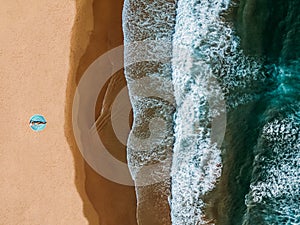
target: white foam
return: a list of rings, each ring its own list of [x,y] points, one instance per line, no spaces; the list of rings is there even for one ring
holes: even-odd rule
[[[175,92],[175,97],[177,105],[175,135],[175,141],[172,170],[171,174],[172,178],[172,189],[171,208],[172,224],[176,225],[187,224],[204,224],[207,222],[203,211],[204,203],[202,197],[214,188],[217,181],[221,174],[221,152],[217,145],[212,143],[210,138],[211,130],[209,127],[213,116],[210,111],[209,100],[212,94],[209,90],[217,90],[213,87],[210,87],[208,82],[213,76],[213,67],[211,59],[220,55],[219,51],[222,51],[220,44],[213,47],[216,42],[226,45],[228,41],[225,41],[230,30],[219,20],[219,13],[227,8],[229,2],[221,1],[195,1],[179,0],[178,5],[174,39],[173,42],[173,81]]]
[[[300,140],[299,136],[300,130],[300,122],[293,116],[289,116],[281,120],[275,119],[264,126],[263,130],[256,149],[257,154],[254,160],[254,167],[253,178],[250,187],[250,191],[246,198],[245,204],[249,207],[244,218],[244,224],[248,224],[257,217],[265,221],[269,224],[274,223],[298,224],[300,221],[300,211],[299,207],[300,191]],[[262,207],[265,210],[261,211]],[[258,174],[256,170],[260,171]]]
[[[262,70],[262,62],[256,58],[246,57],[239,48],[239,41],[231,26],[221,18],[220,13],[227,10],[230,4],[230,0],[179,0],[178,4],[174,38],[173,39],[173,58],[172,62],[174,91],[177,107],[176,117],[175,138],[172,172],[172,193],[171,204],[172,224],[176,225],[187,224],[207,224],[203,210],[205,206],[202,197],[214,189],[221,174],[222,165],[221,150],[218,145],[212,142],[212,134],[211,125],[213,118],[224,111],[232,109],[239,105],[253,101],[260,97],[260,90],[252,88],[256,81],[262,83],[266,77]],[[219,101],[226,98],[227,109],[219,108],[213,111],[208,101],[213,98]],[[211,82],[212,79],[219,82]]]

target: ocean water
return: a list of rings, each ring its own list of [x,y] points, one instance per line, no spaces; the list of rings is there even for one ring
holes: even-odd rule
[[[133,128],[128,140],[128,160],[130,169],[137,186],[139,224],[160,224],[191,225],[206,224],[237,225],[300,224],[300,96],[300,2],[296,0],[279,0],[275,2],[270,0],[176,0],[133,1],[125,0],[123,20],[125,47],[125,61],[148,55],[143,62],[137,62],[124,67],[134,114]],[[154,182],[149,185],[139,186],[139,181],[146,177]],[[150,165],[157,165],[158,170],[143,170]],[[145,77],[149,79],[145,82],[139,82]]]

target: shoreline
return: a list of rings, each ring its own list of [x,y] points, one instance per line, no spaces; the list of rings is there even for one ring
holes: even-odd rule
[[[70,62],[70,69],[66,94],[65,119],[65,134],[73,154],[76,173],[75,183],[78,191],[83,201],[84,214],[88,220],[90,225],[107,224],[124,224],[132,225],[136,224],[136,200],[134,187],[129,187],[117,184],[107,180],[95,172],[83,159],[74,139],[72,128],[72,103],[76,87],[83,73],[96,58],[113,48],[123,44],[122,25],[121,14],[122,16],[123,1],[117,0],[104,2],[98,0],[90,1],[77,0],[76,7],[77,12],[72,31]],[[101,110],[104,109],[110,109],[116,94],[126,85],[124,75],[121,70],[112,77],[116,77],[109,80],[99,95],[95,112],[95,121],[101,119],[104,113],[110,119],[110,110]],[[122,161],[126,161],[126,146],[122,145],[107,133],[112,131],[110,120],[99,121],[105,124],[98,132],[101,138],[108,141],[113,155]]]

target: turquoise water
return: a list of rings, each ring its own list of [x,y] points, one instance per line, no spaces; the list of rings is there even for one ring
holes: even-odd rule
[[[299,134],[300,130],[299,123],[299,88],[300,64],[299,57],[300,37],[299,33],[300,17],[300,1],[241,1],[234,9],[236,13],[234,17],[235,26],[244,54],[263,59],[262,64],[262,70],[265,75],[265,81],[257,86],[254,90],[262,89],[257,100],[245,105],[238,106],[228,113],[229,119],[228,133],[235,132],[233,139],[229,134],[226,143],[231,151],[228,157],[224,156],[224,160],[228,159],[228,169],[227,182],[228,186],[227,199],[222,201],[226,208],[225,212],[229,212],[228,216],[220,215],[219,220],[225,222],[220,224],[300,224],[300,143]],[[236,123],[242,118],[241,125]]]
[[[166,166],[165,171],[170,171],[171,182],[166,185],[164,194],[169,196],[170,213],[172,224],[179,225],[186,224],[255,225],[300,224],[300,96],[300,0],[242,0],[238,1],[222,0],[187,0],[165,1],[137,2],[143,10],[130,11],[131,18],[125,12],[124,17],[125,45],[132,41],[131,37],[135,36],[135,40],[159,40],[166,37],[173,47],[164,49],[172,54],[172,59],[165,64],[145,62],[126,69],[125,74],[129,83],[143,76],[168,78],[166,82],[172,82],[172,91],[175,101],[175,108],[166,102],[156,99],[138,100],[138,92],[132,90],[129,84],[129,91],[134,108],[135,123],[132,131],[145,138],[150,132],[138,132],[139,127],[149,128],[149,118],[145,112],[148,110],[167,121],[167,126],[157,132],[166,133],[167,138],[161,140],[160,148],[150,148],[148,153],[138,151],[140,145],[132,139],[128,140],[129,152],[128,158],[132,166],[132,172],[136,176],[136,168],[140,168],[147,163],[161,161],[172,151],[172,164]],[[214,118],[226,113],[226,127],[223,140],[222,134],[217,132],[218,139],[214,137]],[[131,25],[128,17],[145,23]],[[162,92],[164,85],[160,84],[151,87]],[[165,3],[173,5],[166,11],[160,6]],[[152,196],[145,194],[141,200],[144,202]],[[213,140],[222,140],[221,144]],[[156,143],[150,141],[149,146]],[[224,108],[220,102],[225,102]]]

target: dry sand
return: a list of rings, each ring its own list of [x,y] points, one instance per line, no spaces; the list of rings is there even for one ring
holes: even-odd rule
[[[94,172],[83,160],[76,146],[71,129],[71,104],[75,88],[83,72],[94,59],[108,50],[122,43],[121,20],[122,1],[110,0],[80,0],[76,1],[66,0],[46,0],[42,1],[34,0],[23,1],[15,0],[10,1],[0,0],[1,5],[0,12],[0,83],[1,87],[0,92],[1,105],[0,118],[1,123],[0,138],[0,225],[88,225],[98,225],[135,224],[135,196],[133,188],[115,184],[103,178]],[[44,131],[37,133],[30,129],[28,123],[31,116],[36,113],[44,115],[48,123]],[[111,104],[100,96],[96,118],[103,104]],[[119,72],[118,84],[113,86],[119,87],[124,86],[123,74]],[[117,158],[125,160],[124,150]],[[117,143],[115,148],[126,148]],[[70,39],[72,44],[70,52]]]
[[[76,10],[74,1],[66,0],[31,0],[25,1],[13,0],[9,1],[1,0],[0,15],[0,92],[1,104],[0,119],[1,123],[0,138],[1,142],[0,153],[0,225],[7,225],[88,225],[88,220],[84,217],[82,201],[74,183],[75,173],[73,157],[64,134],[65,96],[69,67],[70,43],[71,30],[74,22]],[[45,130],[38,133],[31,130],[28,123],[31,116],[36,113],[43,114],[48,122]]]

